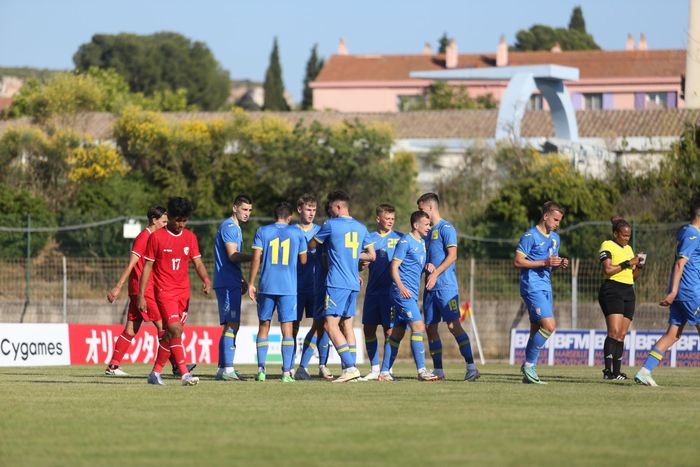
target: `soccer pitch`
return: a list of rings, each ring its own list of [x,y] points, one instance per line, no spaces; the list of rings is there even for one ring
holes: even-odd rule
[[[0,465],[256,465],[526,465],[697,465],[700,453],[697,442],[700,414],[698,369],[658,368],[654,375],[661,388],[640,387],[631,382],[602,381],[599,368],[575,367],[542,367],[539,374],[548,385],[521,385],[518,366],[488,365],[481,368],[483,378],[473,383],[463,382],[463,365],[447,365],[448,381],[429,383],[416,381],[412,364],[400,363],[395,370],[398,380],[392,383],[368,382],[333,384],[318,380],[282,384],[272,367],[266,383],[253,381],[253,366],[240,366],[247,382],[221,382],[213,380],[214,367],[202,365],[195,371],[202,379],[197,387],[180,387],[178,379],[166,378],[167,387],[156,387],[145,384],[149,365],[129,365],[124,368],[134,376],[119,379],[102,376],[103,366],[0,369],[0,389],[3,417],[0,427]]]

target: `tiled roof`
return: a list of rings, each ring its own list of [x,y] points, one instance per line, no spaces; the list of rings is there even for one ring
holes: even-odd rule
[[[620,51],[563,51],[558,53],[548,52],[508,52],[508,66],[544,64],[555,64],[579,68],[581,79],[659,77],[678,77],[685,72],[686,51],[681,49],[672,50]],[[408,80],[410,71],[429,71],[446,69],[444,54],[433,55],[332,55],[314,81],[320,83],[355,81],[397,81]],[[495,54],[459,54],[457,68],[482,68],[495,66]]]
[[[301,120],[306,124],[316,121],[324,125],[336,125],[346,120],[358,120],[367,123],[378,123],[387,124],[393,128],[397,139],[459,139],[492,138],[495,132],[498,110],[451,110],[447,111],[429,111],[394,113],[290,112],[253,112],[246,114],[253,119],[276,117],[288,121],[291,127]],[[685,122],[700,124],[700,110],[683,109],[638,110],[577,111],[577,118],[580,137],[595,137],[604,138],[629,136],[680,136]],[[103,140],[112,138],[112,127],[116,117],[102,112],[80,115],[72,124],[72,128]],[[553,137],[554,133],[549,112],[543,111],[526,112],[522,125],[521,134],[525,137]],[[212,120],[230,118],[231,114],[224,112],[202,112],[198,113],[165,113],[165,118],[175,121],[190,119]],[[6,131],[14,127],[32,125],[28,118],[0,122],[0,136]]]

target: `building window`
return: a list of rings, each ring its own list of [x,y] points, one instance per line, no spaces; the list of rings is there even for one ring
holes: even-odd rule
[[[603,110],[603,95],[600,93],[583,93],[583,109],[588,110]]]
[[[645,109],[663,109],[667,108],[667,93],[663,92],[654,92],[652,93],[647,93],[645,100]]]
[[[527,110],[542,110],[544,109],[543,102],[543,96],[540,94],[535,94],[531,96],[530,97],[527,107]]]
[[[399,95],[397,98],[397,107],[400,112],[410,111],[424,109],[425,107],[425,95]]]

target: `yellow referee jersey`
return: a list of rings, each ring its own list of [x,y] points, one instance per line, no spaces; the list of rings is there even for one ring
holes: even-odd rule
[[[634,254],[632,248],[627,244],[624,248],[612,240],[606,240],[601,245],[599,251],[599,257],[601,262],[608,258],[611,259],[611,264],[618,265],[623,262],[634,258]],[[633,284],[634,282],[632,268],[627,268],[609,277],[609,279],[626,284]]]

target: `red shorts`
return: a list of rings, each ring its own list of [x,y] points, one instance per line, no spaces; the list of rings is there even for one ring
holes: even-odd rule
[[[142,313],[138,307],[138,295],[132,295],[134,296],[129,296],[128,321],[138,321],[153,322],[161,320],[161,315],[157,304],[153,295],[146,295],[147,311]]]
[[[188,292],[178,295],[172,295],[158,294],[156,301],[160,311],[160,315],[164,325],[176,322],[182,322],[183,324],[186,319],[189,303],[189,290]]]

